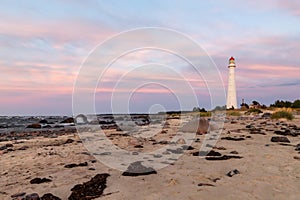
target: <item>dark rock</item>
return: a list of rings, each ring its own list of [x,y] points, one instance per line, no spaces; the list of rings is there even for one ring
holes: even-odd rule
[[[293,158],[297,160],[300,160],[300,156],[294,156]]]
[[[61,198],[57,197],[50,193],[46,193],[48,194],[44,194],[41,198],[41,200],[61,200]]]
[[[300,143],[298,144],[297,144],[295,149],[296,151],[300,151]]]
[[[4,145],[7,147],[13,147],[13,144],[9,143]]]
[[[289,139],[287,137],[281,136],[274,136],[271,138],[271,142],[283,142],[290,143]]]
[[[227,140],[236,141],[240,141],[245,140],[245,138],[239,137],[231,137],[227,136],[229,137],[222,137],[221,140]]]
[[[157,173],[154,169],[150,167],[146,167],[141,164],[141,161],[137,161],[135,162],[130,164],[126,171],[121,174],[124,176],[140,176],[144,175],[157,174]]]
[[[230,177],[231,177],[237,174],[240,174],[240,172],[236,169],[229,171],[226,175]]]
[[[30,183],[33,184],[39,184],[47,182],[51,182],[53,180],[46,178],[35,178],[31,180]]]
[[[82,184],[75,185],[71,190],[72,192],[71,194],[68,198],[68,200],[87,200],[94,199],[100,197],[103,193],[104,189],[107,187],[106,184],[107,177],[110,176],[109,174],[105,173],[103,174],[98,174],[89,181]]]
[[[240,154],[236,151],[231,151],[230,154]]]
[[[30,147],[26,146],[21,146],[23,147],[18,148],[18,150],[26,150]]]
[[[263,133],[261,129],[250,129],[250,134],[257,134],[266,135],[264,132]]]
[[[38,194],[37,193],[34,193],[26,195],[24,200],[40,200],[40,198]]]
[[[66,144],[73,143],[74,141],[75,140],[68,138],[70,139],[68,139],[63,143]]]
[[[272,114],[267,112],[265,113],[263,113],[262,117],[265,118],[270,118]]]
[[[38,122],[41,124],[48,124],[48,121],[44,119],[43,119]]]
[[[159,144],[165,145],[169,144],[169,141],[160,141]]]
[[[41,124],[37,123],[36,123],[29,125],[25,128],[31,128],[38,129],[42,128]]]
[[[228,155],[224,155],[219,157],[215,156],[207,157],[204,159],[209,160],[224,160],[235,159],[239,159],[244,158],[240,156]]]
[[[213,150],[212,150],[209,152],[204,151],[196,152],[192,153],[193,156],[222,156],[222,154]]]
[[[63,167],[68,168],[81,167],[88,166],[88,163],[87,162],[83,162],[83,163],[76,164],[74,163],[66,165]]]
[[[74,118],[70,117],[60,122],[61,123],[74,123]]]
[[[20,192],[22,193],[18,193],[11,195],[11,199],[12,198],[22,197],[26,195],[26,193],[24,192]]]
[[[253,125],[246,125],[246,128],[251,129],[249,128],[254,128]]]
[[[135,145],[134,148],[143,148],[143,146],[141,145]]]
[[[199,183],[198,186],[215,186],[215,185],[207,183]]]
[[[0,145],[0,150],[4,150],[7,149],[7,146],[5,145],[1,146]]]
[[[291,136],[295,137],[299,135],[297,132],[289,130],[290,129],[284,129],[280,130],[275,130],[274,133],[278,135]]]
[[[194,150],[195,148],[191,146],[185,145],[183,145],[182,148],[184,150]]]
[[[222,156],[222,154],[213,150],[212,150],[205,156]],[[201,152],[200,153],[201,155]]]

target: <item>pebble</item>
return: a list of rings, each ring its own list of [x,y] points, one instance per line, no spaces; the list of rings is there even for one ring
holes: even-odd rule
[[[229,171],[226,175],[230,177],[232,177],[237,174],[240,174],[240,172],[236,169]]]

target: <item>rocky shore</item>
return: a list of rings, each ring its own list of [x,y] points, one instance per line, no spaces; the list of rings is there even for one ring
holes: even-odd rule
[[[180,126],[182,120],[188,124],[191,120],[189,115],[169,115],[163,123],[160,116],[119,116],[118,120],[110,116],[106,116],[94,121],[84,117],[76,119],[66,117],[53,119],[37,118],[29,120],[22,124],[22,131],[8,131],[9,127],[2,127],[0,137],[0,155],[1,159],[0,172],[1,179],[0,186],[0,199],[15,200],[26,199],[58,200],[63,199],[75,200],[94,199],[103,199],[107,200],[120,199],[212,199],[299,199],[300,193],[300,116],[296,115],[294,120],[271,120],[268,116],[256,115],[250,116],[226,117],[224,126],[216,144],[207,153],[201,150],[207,135],[206,132],[208,120],[201,121],[201,126],[206,128],[196,130],[197,134],[192,138],[191,142],[181,139],[171,141],[179,134],[188,134],[188,130]],[[88,150],[85,139],[94,138],[93,126],[100,126],[111,143],[129,152],[132,157],[149,153],[138,161],[132,162],[122,171],[104,164],[101,158],[112,156],[114,152],[100,150],[96,153]],[[124,122],[129,121],[129,117],[140,128],[137,132]],[[150,166],[146,163],[161,163],[168,164],[160,170]],[[167,145],[171,146],[160,153],[153,153],[155,149],[162,148]],[[76,125],[79,121],[81,132],[78,136]],[[85,134],[87,138],[81,136]]]

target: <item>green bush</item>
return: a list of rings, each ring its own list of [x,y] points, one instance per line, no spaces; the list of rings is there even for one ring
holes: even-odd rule
[[[271,116],[272,119],[276,119],[285,118],[289,120],[292,120],[294,118],[292,114],[292,113],[285,111],[276,111],[278,112],[274,112]]]
[[[260,109],[252,108],[250,109],[246,112],[246,114],[257,113],[255,114],[263,113]]]
[[[241,113],[237,111],[229,111],[226,113],[230,116],[241,116]]]
[[[211,112],[209,111],[207,112],[200,112],[200,117],[210,117],[211,116]]]

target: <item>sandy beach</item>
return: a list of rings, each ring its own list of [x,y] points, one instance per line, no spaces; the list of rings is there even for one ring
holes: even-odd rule
[[[294,120],[290,121],[282,120],[274,120],[257,116],[227,117],[220,137],[210,153],[205,157],[199,157],[198,152],[206,134],[197,134],[190,146],[182,152],[177,160],[173,160],[168,166],[158,170],[152,174],[137,176],[124,176],[123,172],[106,166],[89,152],[85,147],[77,133],[72,133],[51,138],[38,136],[30,139],[22,139],[10,141],[1,141],[0,146],[1,165],[0,170],[1,177],[0,188],[1,199],[21,199],[29,194],[36,193],[41,197],[45,194],[49,193],[61,199],[70,199],[71,190],[75,185],[84,183],[89,181],[98,174],[107,174],[105,185],[102,195],[94,199],[118,200],[137,199],[153,200],[162,199],[189,199],[193,200],[206,199],[283,199],[299,199],[300,192],[300,156],[299,152],[300,116],[296,115]],[[115,129],[105,130],[106,135],[117,145],[121,148],[126,148],[127,151],[140,153],[149,152],[153,149],[161,147],[166,143],[162,142],[173,136],[180,119],[168,119],[168,126],[149,140],[139,140],[130,136],[123,136]],[[273,137],[287,137],[281,142],[277,142]],[[146,160],[156,160],[155,156]],[[168,156],[162,153],[161,157]],[[184,145],[183,141],[180,145]]]

